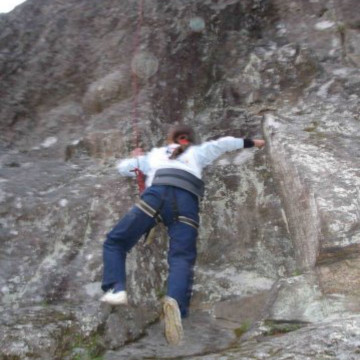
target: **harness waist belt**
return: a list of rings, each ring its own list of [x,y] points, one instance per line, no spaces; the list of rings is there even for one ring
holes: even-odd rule
[[[154,178],[151,185],[169,185],[181,188],[186,190],[202,198],[204,194],[204,182],[192,174],[186,171],[178,169],[168,168],[160,169],[156,171]]]

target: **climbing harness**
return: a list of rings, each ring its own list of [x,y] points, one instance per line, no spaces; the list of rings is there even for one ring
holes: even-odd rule
[[[160,205],[155,209],[143,200],[139,200],[135,205],[135,206],[147,215],[155,219],[155,223],[154,227],[149,230],[145,235],[145,246],[152,244],[156,236],[157,231],[161,224],[161,229],[160,227],[162,237],[164,238],[164,234],[163,227],[164,222],[162,217],[160,213],[163,208],[166,198],[168,193],[166,192],[161,200]],[[172,194],[171,203],[173,218],[173,222],[180,222],[189,225],[197,230],[199,228],[199,224],[194,220],[188,217],[179,214],[179,210],[178,207],[175,193],[173,188]]]
[[[152,184],[155,185],[170,185],[184,189],[188,191],[201,198],[203,197],[204,193],[204,182],[198,178],[194,175],[186,171],[179,169],[167,168],[163,168],[165,169],[160,169],[156,171]]]
[[[163,223],[163,220],[160,213],[164,205],[164,198],[157,209],[155,209],[149,205],[149,204],[142,200],[139,201],[134,205],[149,216],[155,219],[156,224]],[[184,223],[196,229],[199,229],[199,224],[194,220],[188,217],[179,214],[179,210],[177,204],[174,192],[173,191],[171,202],[172,209],[173,215],[173,222],[179,221],[178,222]]]
[[[137,207],[146,214],[151,217],[155,219],[155,224],[145,235],[145,244],[143,245],[147,246],[152,244],[156,236],[156,231],[159,225],[163,224],[163,220],[160,214],[160,212],[164,204],[164,200],[163,198],[159,206],[156,210],[149,205],[145,201],[141,200],[137,203],[134,205]],[[163,230],[161,233],[163,234]]]
[[[178,220],[178,221],[186,224],[196,229],[196,231],[199,227],[199,224],[197,222],[190,218],[183,216],[179,215]]]
[[[163,203],[161,205],[157,210],[154,209],[144,201],[142,200],[139,201],[139,202],[134,205],[137,207],[149,216],[154,218],[157,223],[162,221],[161,215],[159,214],[161,210]]]

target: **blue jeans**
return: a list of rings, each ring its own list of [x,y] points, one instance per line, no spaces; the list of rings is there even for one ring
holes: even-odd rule
[[[177,215],[187,217],[199,224],[199,213],[198,197],[189,192],[176,187],[164,185],[155,185],[146,189],[140,198],[154,210],[158,210],[167,229],[170,240],[168,256],[169,272],[167,282],[167,295],[177,300],[183,317],[187,316],[191,295],[193,280],[193,270],[197,253],[196,249],[197,229],[185,223],[178,221]],[[150,230],[156,223],[154,218],[143,211],[135,205],[118,223],[108,234],[103,246],[103,257],[104,267],[102,288],[105,292],[116,284],[122,290],[126,290],[126,255],[142,236]]]

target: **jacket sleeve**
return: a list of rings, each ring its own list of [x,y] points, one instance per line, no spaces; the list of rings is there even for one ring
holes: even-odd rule
[[[135,168],[139,168],[145,175],[148,171],[148,166],[147,157],[148,156],[144,155],[143,156],[139,156],[135,158],[130,158],[121,160],[116,166],[118,171],[122,176],[135,177],[135,172],[133,171]]]
[[[223,154],[232,151],[244,148],[244,139],[227,136],[228,137],[223,137],[219,139],[206,142],[200,145],[194,146],[194,152],[198,163],[202,168],[210,164]]]

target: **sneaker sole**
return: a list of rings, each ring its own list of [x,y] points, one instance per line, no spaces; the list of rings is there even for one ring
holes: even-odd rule
[[[100,302],[105,303],[111,305],[128,305],[128,302],[126,301],[117,301],[105,299],[100,299]]]
[[[127,305],[128,303],[127,297],[123,297],[120,299],[116,299],[116,297],[112,297],[108,295],[110,294],[106,294],[100,298],[100,302],[106,303],[112,305]]]
[[[180,311],[177,303],[175,299],[169,298],[164,299],[163,311],[164,309],[165,333],[165,337],[167,341],[170,345],[178,345],[181,341],[183,337],[183,330]]]

